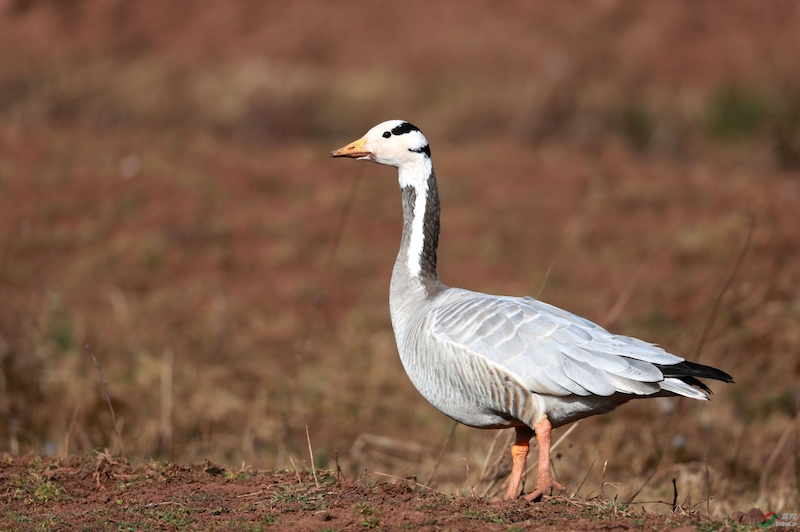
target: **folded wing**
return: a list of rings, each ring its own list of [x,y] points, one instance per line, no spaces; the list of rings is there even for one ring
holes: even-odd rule
[[[703,370],[712,368],[687,362],[655,345],[630,337],[611,334],[600,326],[569,312],[531,298],[494,296],[463,290],[452,290],[437,308],[429,324],[431,333],[439,340],[454,344],[457,350],[482,356],[511,374],[535,393],[559,396],[609,396],[617,393],[650,395],[665,391],[698,399],[707,399],[706,395],[691,385],[698,385],[708,390],[695,376],[730,380],[729,376],[721,372],[709,375]]]

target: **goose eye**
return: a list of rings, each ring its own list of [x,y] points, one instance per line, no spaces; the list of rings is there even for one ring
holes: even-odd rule
[[[391,132],[387,131],[386,131],[382,134],[383,138],[389,138],[391,136]]]

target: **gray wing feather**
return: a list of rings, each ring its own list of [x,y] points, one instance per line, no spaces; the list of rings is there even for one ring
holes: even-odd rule
[[[586,319],[529,297],[521,298],[488,295],[452,288],[442,302],[438,302],[436,311],[429,324],[431,333],[440,340],[455,344],[458,350],[465,350],[486,358],[512,374],[536,393],[556,395],[587,395],[608,396],[618,392],[645,395],[656,393],[663,389],[684,395],[703,394],[678,380],[668,379],[666,385],[663,374],[655,364],[669,365],[681,362],[682,358],[672,355],[655,345],[630,337],[614,335]]]

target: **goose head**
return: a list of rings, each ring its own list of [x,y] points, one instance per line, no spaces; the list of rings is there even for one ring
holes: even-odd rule
[[[430,150],[427,139],[417,127],[403,120],[390,120],[377,125],[371,129],[361,138],[331,153],[330,157],[347,157],[359,160],[366,160],[403,169],[407,169],[430,164]]]
[[[404,218],[403,241],[397,264],[406,264],[405,273],[413,278],[423,274],[429,282],[427,287],[441,288],[436,271],[436,249],[438,242],[440,206],[437,187],[427,139],[417,127],[403,120],[390,120],[377,125],[368,131],[363,137],[331,153],[330,157],[344,157],[370,161],[398,168],[398,181],[403,194],[403,208]],[[407,256],[407,261],[400,260],[400,256]]]

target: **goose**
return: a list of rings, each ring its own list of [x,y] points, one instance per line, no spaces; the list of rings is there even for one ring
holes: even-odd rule
[[[518,498],[531,438],[536,435],[538,447],[538,466],[536,486],[525,498],[533,502],[564,488],[553,479],[550,466],[551,429],[592,415],[607,413],[634,398],[681,396],[706,401],[711,390],[697,378],[707,378],[731,383],[732,377],[719,369],[687,361],[653,344],[631,337],[612,334],[593,322],[531,297],[496,296],[447,286],[440,281],[437,272],[437,251],[440,223],[440,203],[429,144],[420,129],[404,120],[390,120],[373,127],[363,137],[329,154],[396,167],[402,195],[403,226],[401,242],[390,282],[390,315],[400,359],[412,383],[425,399],[443,414],[467,426],[485,429],[515,428],[517,438],[511,447],[512,469],[505,499]]]

